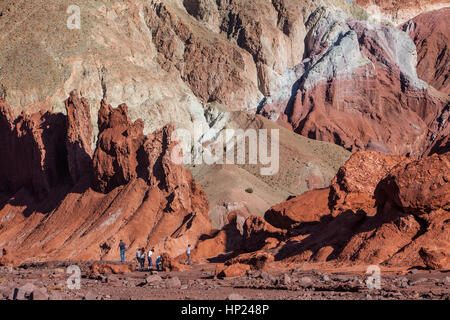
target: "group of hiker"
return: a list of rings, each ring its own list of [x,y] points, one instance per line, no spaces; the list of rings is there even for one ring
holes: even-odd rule
[[[148,258],[148,268],[153,267],[153,263],[152,256],[155,249],[153,248],[146,253],[144,248],[142,247],[143,248],[138,248],[136,254],[136,258],[137,260],[140,265],[141,269],[145,269],[145,265],[146,257]],[[157,270],[161,269],[160,268],[161,262],[161,256],[159,255],[156,260],[155,265]]]
[[[153,261],[152,257],[155,251],[154,247],[146,254],[144,246],[140,248],[138,248],[136,254],[136,258],[142,270],[143,269],[145,268],[145,262],[147,257],[148,261],[148,266],[149,268],[153,267]],[[125,262],[125,258],[126,244],[121,240],[120,239],[119,246],[121,258],[121,262]],[[190,265],[191,245],[189,244],[187,248],[186,255],[187,253],[187,259],[186,263]],[[156,259],[155,265],[157,270],[160,270],[161,266],[161,257],[159,254]]]

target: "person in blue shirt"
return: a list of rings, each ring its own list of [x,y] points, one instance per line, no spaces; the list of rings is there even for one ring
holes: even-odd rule
[[[120,240],[119,245],[121,260],[122,264],[125,260],[125,258],[126,244],[121,240]]]

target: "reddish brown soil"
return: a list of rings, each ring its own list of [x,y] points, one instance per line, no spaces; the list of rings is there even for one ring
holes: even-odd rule
[[[247,276],[234,278],[216,279],[212,278],[214,271],[214,264],[192,266],[189,271],[179,272],[163,272],[139,271],[123,274],[108,274],[90,277],[86,275],[87,262],[54,262],[14,269],[0,268],[0,300],[13,298],[14,289],[32,283],[35,288],[45,292],[43,299],[81,299],[126,300],[131,299],[156,300],[175,299],[184,300],[225,299],[231,294],[238,294],[242,299],[285,300],[322,300],[326,299],[341,300],[366,299],[450,299],[450,274],[436,271],[425,271],[414,269],[406,273],[386,270],[381,272],[381,289],[369,289],[365,282],[368,276],[364,271],[351,271],[343,269],[318,271],[311,270],[309,265],[303,272],[300,268],[282,272],[249,272]],[[81,290],[70,290],[67,286],[67,280],[70,275],[65,273],[66,267],[71,264],[79,264],[82,270]],[[151,274],[161,276],[161,281],[146,283],[146,278]]]

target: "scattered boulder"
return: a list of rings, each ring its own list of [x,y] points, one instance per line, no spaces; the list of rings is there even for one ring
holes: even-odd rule
[[[147,277],[146,278],[145,280],[146,284],[150,285],[157,284],[163,280],[160,276],[156,275],[151,275]]]
[[[274,206],[267,211],[263,218],[273,226],[283,229],[289,229],[302,223],[317,222],[325,215],[329,214],[328,199],[330,189],[326,188],[319,191],[318,190],[308,191],[300,195],[280,204]]]
[[[181,282],[178,277],[172,277],[170,278],[165,280],[165,284],[166,288],[171,289],[177,289],[181,288]]]
[[[235,263],[235,264],[228,265],[220,264],[216,266],[215,275],[216,278],[229,278],[245,276],[247,271],[250,270],[250,266],[246,264]]]
[[[118,264],[102,262],[97,262],[92,264],[87,272],[88,277],[89,276],[95,276],[109,274],[122,274],[132,272],[136,271],[135,270],[135,264],[133,263]]]
[[[239,264],[245,264],[250,266],[252,270],[263,270],[266,264],[274,261],[274,256],[269,253],[265,252],[257,251],[258,252],[254,252],[241,254],[236,257],[229,260],[224,264],[226,265]]]
[[[188,266],[184,265],[181,264],[177,262],[167,253],[162,253],[161,256],[161,269],[168,272],[173,271],[179,271],[188,270],[189,268]]]
[[[413,213],[417,215],[425,215],[433,211],[441,209],[441,210],[450,211],[450,153],[446,153],[441,155],[437,154],[419,159],[403,165],[391,171],[381,183],[379,189],[394,203],[404,211]]]

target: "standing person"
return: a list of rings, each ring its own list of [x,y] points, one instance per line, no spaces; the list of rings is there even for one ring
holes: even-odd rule
[[[156,260],[156,266],[158,272],[160,269],[161,260],[161,256],[158,256]]]
[[[148,259],[149,267],[152,267],[152,255],[154,251],[154,249],[153,247],[150,251],[149,249],[148,255]]]
[[[143,270],[145,266],[145,253],[144,248],[138,248],[138,249],[136,253],[136,258],[139,264],[140,264],[141,270]]]
[[[121,260],[122,264],[125,260],[125,258],[126,244],[122,241],[124,240],[120,240],[119,245]]]
[[[190,265],[190,260],[191,250],[191,246],[192,245],[188,244],[187,250],[186,254],[187,252],[187,264]]]

